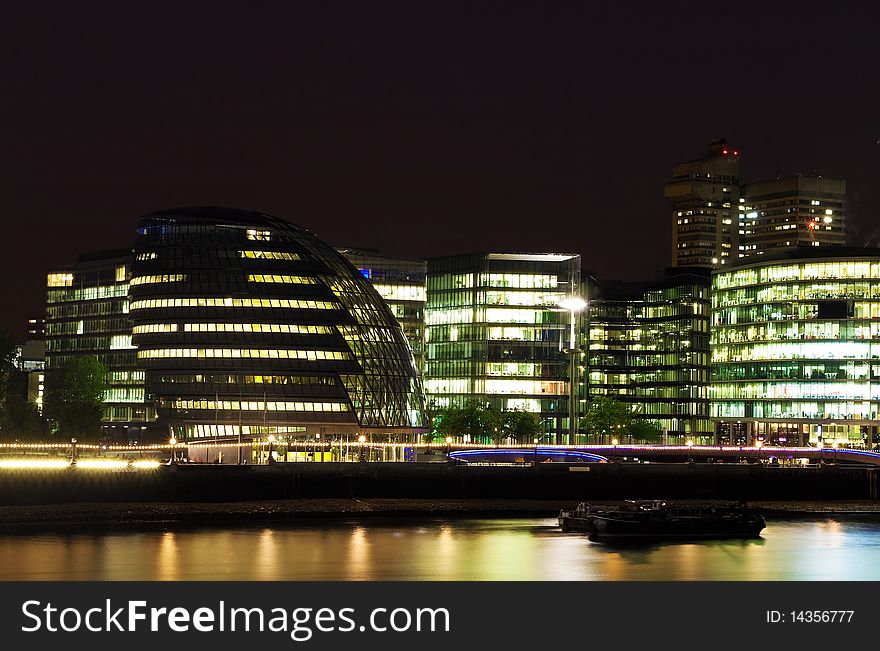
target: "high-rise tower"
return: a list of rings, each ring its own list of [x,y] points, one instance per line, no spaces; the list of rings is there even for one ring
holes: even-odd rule
[[[672,266],[719,267],[737,258],[739,251],[739,151],[728,145],[725,139],[721,139],[710,144],[707,155],[675,166],[672,179],[665,184],[664,195],[672,201]]]

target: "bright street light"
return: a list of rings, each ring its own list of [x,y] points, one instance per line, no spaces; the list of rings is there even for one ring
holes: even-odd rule
[[[575,445],[577,428],[576,415],[577,356],[577,344],[575,330],[576,314],[587,307],[587,302],[579,296],[571,295],[559,301],[558,305],[569,312],[570,318],[569,372],[569,443]]]
[[[581,298],[576,296],[571,296],[562,300],[557,304],[561,307],[571,312],[578,312],[582,310],[587,306],[587,302]]]

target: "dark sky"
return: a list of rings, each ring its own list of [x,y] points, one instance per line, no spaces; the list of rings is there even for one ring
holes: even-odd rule
[[[880,59],[878,3],[800,3],[656,2],[350,2],[123,3],[116,2],[8,3],[0,27],[0,160],[4,236],[0,324],[22,337],[26,318],[43,313],[46,269],[75,261],[78,252],[128,246],[138,217],[151,210],[184,205],[223,205],[265,211],[301,224],[331,243],[378,248],[389,254],[415,257],[481,250],[572,250],[584,254],[584,265],[603,277],[652,278],[669,262],[670,216],[661,188],[674,163],[701,155],[708,141],[724,136],[742,151],[744,180],[810,170],[848,178],[851,231],[856,244],[880,227]]]

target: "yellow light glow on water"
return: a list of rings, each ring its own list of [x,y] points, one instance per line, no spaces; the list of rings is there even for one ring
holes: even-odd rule
[[[61,469],[70,467],[69,461],[60,459],[5,459],[0,461],[0,469]]]
[[[158,461],[152,460],[138,460],[131,463],[132,468],[148,470],[158,469],[162,464]]]
[[[101,459],[84,459],[76,461],[76,467],[79,469],[103,469],[107,470],[114,469],[123,469],[128,467],[128,462],[123,460]]]

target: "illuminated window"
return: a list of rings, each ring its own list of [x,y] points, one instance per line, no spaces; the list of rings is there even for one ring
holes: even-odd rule
[[[315,278],[293,275],[280,275],[258,274],[252,274],[248,276],[248,282],[274,283],[291,284],[318,284]]]
[[[251,332],[297,334],[331,334],[336,331],[332,326],[313,325],[269,324],[233,323],[187,323],[182,325],[185,332]],[[178,326],[174,325],[175,331]]]
[[[144,284],[154,284],[172,282],[180,282],[186,280],[186,275],[182,274],[163,274],[161,275],[150,275],[133,277],[130,282],[130,285],[134,286]]]
[[[294,299],[277,299],[259,298],[247,299],[235,298],[202,297],[198,298],[149,299],[133,301],[130,306],[131,310],[180,307],[229,307],[233,308],[248,307],[280,308],[325,309],[329,310],[338,309],[338,305],[332,302]]]
[[[53,273],[48,275],[47,280],[47,287],[68,287],[72,286],[74,277],[72,273]]]
[[[347,412],[351,409],[347,403],[337,402],[283,401],[263,400],[241,401],[236,400],[226,401],[204,400],[176,400],[171,403],[173,408],[179,410],[212,410],[220,409],[230,411],[259,411],[316,412]]]
[[[134,326],[132,329],[133,334],[162,333],[177,332],[178,328],[177,324],[148,324],[146,325],[142,325]]]
[[[245,250],[244,250],[239,252],[240,258],[257,259],[280,260],[295,261],[300,259],[299,255],[295,253],[280,251]]]
[[[410,301],[426,302],[426,287],[418,285],[401,285],[379,284],[373,284],[374,287],[383,299],[387,300]]]
[[[125,282],[127,274],[127,269],[125,265],[121,265],[116,267],[115,278],[117,282]]]
[[[175,348],[166,349],[138,350],[138,358],[145,359],[184,358],[240,358],[263,359],[294,359],[314,361],[319,360],[345,360],[351,358],[351,354],[346,351],[273,349],[255,349],[251,348],[239,349],[204,348]]]
[[[265,241],[271,240],[270,239],[271,232],[267,230],[248,229],[246,233],[248,239],[252,240]]]

